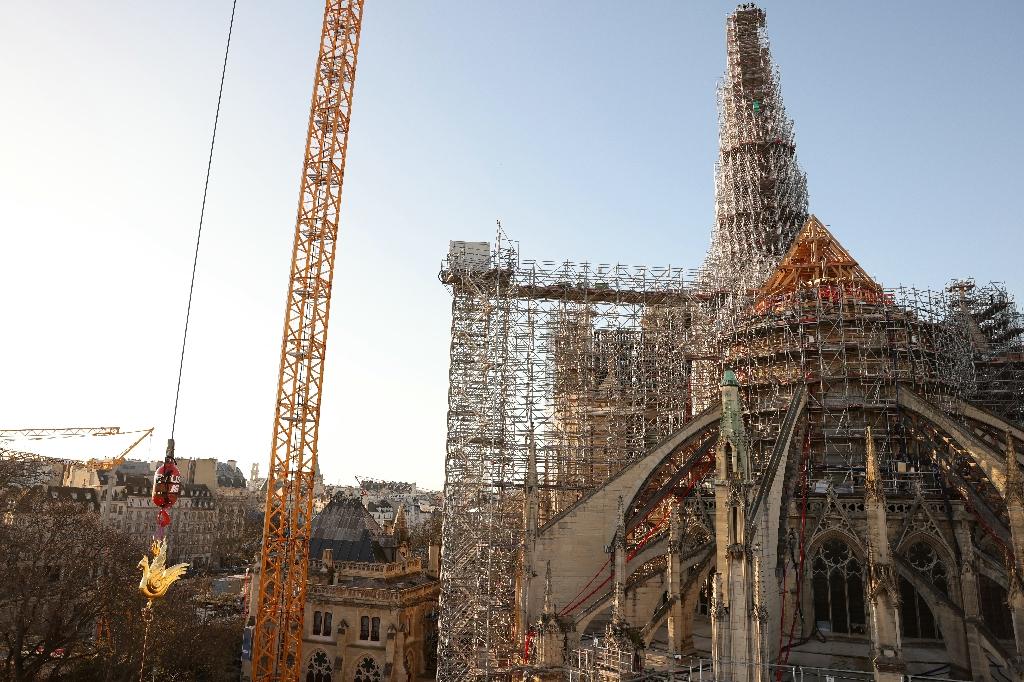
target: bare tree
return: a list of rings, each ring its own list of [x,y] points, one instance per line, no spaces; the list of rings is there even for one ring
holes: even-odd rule
[[[27,488],[9,486],[1,492],[4,514],[0,527],[0,664],[7,678],[17,682],[59,676],[64,671],[95,655],[93,643],[95,625],[118,594],[134,590],[132,573],[141,551],[128,537],[101,526],[97,515],[82,502],[64,499],[55,491],[41,487]]]
[[[69,489],[34,486],[36,463],[0,456],[0,679],[14,681],[72,679],[87,682],[130,682],[138,679],[145,651],[145,670],[163,680],[200,680],[211,682],[238,680],[242,627],[240,596],[213,597],[208,581],[197,578],[183,579],[155,606],[148,636],[142,614],[145,603],[137,588],[140,576],[137,565],[146,550],[130,537],[102,523],[91,499],[69,499]]]
[[[94,658],[82,661],[73,671],[73,679],[83,682],[136,682],[144,665],[147,680],[152,675],[164,682],[187,681],[225,682],[238,680],[240,670],[241,635],[243,625],[238,602],[221,605],[210,596],[207,581],[193,578],[180,581],[153,608],[153,618],[145,638],[146,626],[142,617],[141,600],[129,599],[121,603],[116,618],[111,619],[102,645]]]

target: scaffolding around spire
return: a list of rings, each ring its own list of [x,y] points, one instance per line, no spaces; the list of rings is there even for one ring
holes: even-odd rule
[[[786,252],[807,218],[808,199],[805,175],[797,163],[793,125],[784,108],[777,69],[772,60],[765,28],[765,12],[754,5],[743,5],[728,17],[726,30],[727,68],[718,93],[719,119],[719,154],[716,166],[716,216],[710,246],[703,270],[707,283],[720,290],[735,291],[759,286]]]

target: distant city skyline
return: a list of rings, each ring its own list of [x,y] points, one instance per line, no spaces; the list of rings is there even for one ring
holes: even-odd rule
[[[427,4],[406,0],[367,3],[356,89],[320,437],[320,464],[326,480],[345,482],[360,474],[438,488],[443,484],[449,321],[449,295],[435,278],[450,239],[491,240],[496,218],[521,245],[523,258],[698,267],[704,255],[714,216],[713,166],[717,147],[715,85],[724,70],[724,23],[735,2],[651,2],[628,9],[609,1],[516,6],[460,1]],[[156,6],[118,0],[98,5],[41,2],[0,6],[0,71],[8,105],[0,110],[0,216],[6,260],[0,274],[8,333],[0,338],[4,383],[0,427],[105,425],[157,430],[133,457],[160,459],[168,434],[195,229],[230,2],[188,2]],[[940,288],[952,278],[1005,281],[1012,293],[1023,296],[1021,217],[1012,202],[1024,181],[1017,121],[1024,94],[1004,85],[1024,56],[1016,31],[1024,6],[1014,2],[834,5],[763,2],[787,111],[795,122],[797,153],[808,178],[811,209],[880,283]],[[176,436],[179,456],[235,459],[247,477],[253,461],[266,473],[295,200],[322,6],[239,2],[207,210]]]

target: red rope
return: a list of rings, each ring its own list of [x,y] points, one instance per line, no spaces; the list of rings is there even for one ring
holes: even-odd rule
[[[592,590],[585,595],[570,606],[566,607],[559,615],[566,615],[580,606],[588,599],[595,594],[609,582],[614,576],[614,570],[613,572]]]
[[[627,555],[626,560],[627,562],[633,560],[636,556],[653,536],[665,525],[667,518],[663,518],[649,531]]]
[[[577,594],[570,603],[565,606],[559,613],[559,615],[566,615],[573,609],[577,608],[582,602],[580,595],[600,576],[603,571],[611,562],[611,557],[609,557],[588,582]],[[594,593],[592,592],[582,599],[585,599]],[[603,582],[607,583],[607,579]]]
[[[668,519],[667,514],[641,539],[637,545],[627,556],[627,561],[632,560],[646,544],[665,524]],[[687,497],[699,480],[701,480],[711,466],[710,462],[705,462],[703,467],[698,471],[696,468],[690,472],[687,485],[683,492],[676,497]]]
[[[525,640],[524,647],[524,661],[528,662],[529,660],[532,644],[532,642],[537,632],[531,628],[527,633]]]
[[[614,575],[614,571],[598,585],[584,595],[583,594],[611,562],[610,556],[588,582],[577,594],[570,603],[559,612],[560,616],[567,615],[580,606],[611,580]],[[659,521],[638,543],[627,555],[626,562],[631,561],[666,523],[668,519],[667,515]],[[686,497],[707,472],[713,463],[707,459],[700,471],[695,468],[689,475],[689,482],[680,497]]]

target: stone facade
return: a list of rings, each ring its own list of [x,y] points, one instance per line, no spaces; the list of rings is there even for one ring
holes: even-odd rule
[[[157,510],[151,502],[152,480],[149,476],[124,472],[119,469],[111,472],[86,472],[85,486],[97,492],[101,520],[128,535],[141,546],[148,547],[157,528],[156,521]],[[172,522],[167,531],[169,561],[186,562],[198,569],[211,567],[214,554],[214,540],[216,532],[216,512],[213,492],[205,485],[184,483],[178,503],[170,511]]]
[[[439,550],[433,547],[427,564],[408,555],[403,514],[399,514],[392,533],[383,532],[359,500],[337,497],[321,512],[314,524],[312,544],[320,550],[319,559],[310,561],[303,625],[303,680],[314,682],[349,681],[370,682],[432,679],[436,669]],[[248,613],[255,609],[259,586],[259,570],[253,571]],[[251,664],[243,650],[243,680],[250,680]],[[370,559],[363,561],[335,560],[335,552]],[[255,618],[249,617],[244,641],[250,642]]]
[[[329,555],[317,562],[313,562],[305,615],[303,649],[311,670],[315,670],[314,660],[321,651],[332,663],[332,679],[351,680],[361,673],[366,680],[387,679],[402,682],[433,677],[435,668],[437,583],[435,575],[428,574],[418,559],[388,563],[334,562]]]

